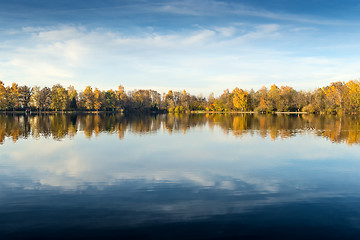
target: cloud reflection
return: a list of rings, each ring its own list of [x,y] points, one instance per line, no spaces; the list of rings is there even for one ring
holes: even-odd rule
[[[335,144],[327,140],[332,129],[328,126],[339,126],[336,117],[288,116],[237,115],[203,115],[163,115],[138,117],[119,115],[89,115],[13,116],[1,116],[5,133],[18,134],[14,143],[8,140],[2,144],[0,155],[0,202],[5,206],[10,202],[16,202],[18,210],[32,205],[54,210],[78,207],[71,215],[71,225],[84,224],[88,227],[102,225],[116,227],[133,226],[155,222],[165,223],[203,220],[222,215],[256,212],[256,209],[315,201],[319,199],[340,198],[346,195],[356,195],[359,189],[360,163],[357,159],[360,150],[357,145]],[[81,215],[89,212],[96,215],[95,220],[91,218],[80,224]],[[343,117],[340,129],[350,129],[353,123]],[[349,136],[336,129],[337,137]],[[44,217],[36,221],[52,222]],[[111,214],[106,215],[110,208]]]

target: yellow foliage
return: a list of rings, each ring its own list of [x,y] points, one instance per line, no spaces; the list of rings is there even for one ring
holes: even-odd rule
[[[248,107],[248,92],[238,88],[235,88],[233,91],[233,104],[235,108],[240,110],[242,111],[246,111]]]

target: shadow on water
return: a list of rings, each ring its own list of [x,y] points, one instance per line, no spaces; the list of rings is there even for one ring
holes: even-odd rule
[[[220,127],[225,134],[229,134],[240,137],[245,134],[258,135],[264,138],[269,137],[274,140],[291,137],[303,133],[311,133],[338,143],[356,144],[360,144],[360,118],[356,116],[315,115],[272,115],[250,114],[176,114],[142,115],[106,114],[70,114],[40,115],[10,115],[2,114],[0,117],[0,145],[4,142],[6,137],[11,138],[15,143],[18,139],[31,137],[35,139],[42,137],[51,137],[57,140],[60,140],[66,137],[73,137],[81,130],[87,138],[95,137],[102,133],[118,134],[120,140],[124,138],[126,131],[136,134],[142,134],[155,133],[158,131],[163,130],[169,134],[179,132],[185,133],[190,129],[196,127],[208,126],[211,128]]]

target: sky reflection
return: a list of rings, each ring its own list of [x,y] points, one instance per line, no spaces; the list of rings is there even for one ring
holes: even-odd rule
[[[37,215],[35,223],[49,230],[59,224],[68,227],[81,227],[92,228],[101,227],[121,229],[152,224],[169,224],[178,222],[211,221],[221,216],[226,219],[236,215],[235,219],[250,214],[264,214],[279,207],[293,211],[307,207],[307,204],[320,211],[317,204],[328,204],[330,210],[341,205],[355,209],[359,214],[347,215],[346,219],[352,218],[352,226],[360,226],[360,210],[352,203],[360,200],[360,163],[358,159],[360,152],[359,145],[337,144],[306,130],[290,130],[298,133],[274,141],[270,134],[265,137],[261,135],[261,129],[245,129],[248,133],[240,135],[234,134],[232,129],[225,131],[223,125],[205,121],[205,124],[197,124],[183,131],[169,131],[165,128],[140,134],[129,128],[124,132],[125,136],[119,141],[117,132],[104,131],[93,137],[89,138],[83,127],[78,127],[77,133],[68,138],[57,139],[44,136],[24,138],[19,138],[16,142],[6,141],[1,145],[0,160],[0,216],[0,233],[7,232],[5,216],[12,213],[15,232],[34,229],[30,219]],[[51,219],[51,213],[61,217],[57,220]],[[25,218],[19,224],[14,223],[17,218]],[[289,221],[289,217],[282,216],[284,221]],[[269,225],[274,220],[267,217]],[[323,215],[328,218],[329,211]],[[338,210],[343,214],[346,209]],[[297,221],[295,216],[290,221]],[[240,221],[248,221],[248,217]]]
[[[116,135],[102,134],[95,138],[88,139],[85,132],[81,132],[70,139],[63,139],[59,141],[42,137],[36,140],[31,138],[17,141],[15,145],[9,142],[2,147],[6,151],[1,151],[0,156],[2,163],[4,175],[28,178],[32,183],[46,186],[63,187],[67,189],[75,189],[81,186],[89,184],[111,185],[120,180],[133,179],[141,179],[145,181],[188,182],[201,187],[231,189],[234,185],[233,181],[241,180],[255,186],[258,191],[278,191],[279,187],[288,181],[297,174],[287,172],[301,171],[305,174],[302,178],[312,177],[312,173],[318,168],[321,174],[329,177],[328,182],[345,172],[357,174],[354,169],[358,164],[355,157],[359,152],[359,147],[353,148],[343,144],[335,145],[325,139],[316,137],[312,134],[301,134],[274,142],[271,137],[262,138],[257,133],[244,135],[240,138],[225,134],[221,126],[212,126],[210,131],[208,123],[204,126],[191,128],[184,134],[177,132],[169,135],[166,131],[158,131],[154,134],[146,135],[138,135],[130,130],[126,131],[127,136],[119,142]],[[217,178],[230,177],[231,181],[218,182]],[[310,178],[307,182],[314,182]]]

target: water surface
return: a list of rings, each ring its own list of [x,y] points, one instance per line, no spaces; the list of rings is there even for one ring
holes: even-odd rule
[[[272,115],[230,114],[158,115],[117,115],[0,115],[0,239],[231,239],[235,238],[252,239],[360,239],[360,119],[354,116]]]

